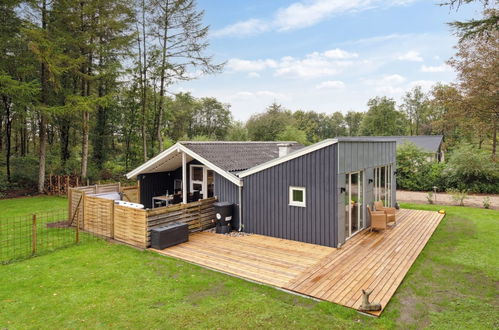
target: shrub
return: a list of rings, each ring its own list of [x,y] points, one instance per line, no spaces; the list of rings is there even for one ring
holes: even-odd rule
[[[444,164],[429,161],[427,152],[419,148],[414,143],[404,143],[403,145],[397,148],[397,184],[398,188],[410,190],[423,191],[432,190],[434,186],[437,186],[439,190],[445,190],[445,182],[443,179]]]
[[[19,187],[36,187],[38,180],[38,158],[35,156],[28,156],[24,157],[11,157],[11,171],[12,169],[11,181],[16,183]]]
[[[453,200],[456,204],[460,206],[464,206],[464,200],[468,198],[468,195],[466,190],[449,189],[447,192],[450,193]]]
[[[483,206],[485,209],[489,209],[490,207],[490,196],[489,198],[488,196],[484,198],[483,202]]]
[[[444,172],[448,186],[460,190],[467,190],[472,192],[499,193],[499,165],[490,158],[490,153],[467,144],[462,144],[451,153],[449,160]]]
[[[426,198],[429,204],[433,204],[434,202],[433,197],[433,193],[431,190],[429,193],[428,191]]]

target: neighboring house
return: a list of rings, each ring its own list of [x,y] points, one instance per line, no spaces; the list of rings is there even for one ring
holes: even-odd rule
[[[187,203],[187,192],[200,191],[202,198],[216,196],[219,200],[236,204],[235,217],[241,231],[336,247],[360,230],[369,226],[366,209],[375,200],[382,200],[388,205],[395,204],[395,168],[396,142],[370,138],[361,139],[339,138],[330,139],[305,147],[295,142],[180,142],[176,144],[127,174],[128,178],[138,178],[140,187],[140,202],[148,208],[152,207],[152,197],[182,191],[182,202]]]
[[[401,146],[405,143],[412,143],[421,149],[427,152],[429,161],[444,162],[444,152],[442,148],[443,140],[443,135],[421,135],[419,136],[373,136],[369,137],[365,136],[359,137],[352,137],[352,139],[360,139],[373,138],[381,140],[390,141],[396,141],[397,147]]]

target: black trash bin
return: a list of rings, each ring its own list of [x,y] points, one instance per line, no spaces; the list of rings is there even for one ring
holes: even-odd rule
[[[185,223],[173,223],[164,226],[158,227],[151,229],[151,246],[152,248],[161,250],[171,246],[179,244],[188,241],[188,233],[189,235],[188,225]]]
[[[234,204],[227,202],[218,202],[213,204],[215,209],[216,227],[216,233],[220,234],[224,234],[230,232],[231,228],[231,222],[233,215]]]

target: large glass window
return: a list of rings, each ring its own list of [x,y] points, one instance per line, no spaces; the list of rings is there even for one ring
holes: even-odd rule
[[[382,201],[385,206],[391,206],[391,199],[392,169],[391,165],[379,167],[374,169],[374,197],[375,201]]]
[[[364,197],[363,176],[363,172],[347,173],[345,179],[345,237],[350,237],[364,227],[364,214],[363,201]]]

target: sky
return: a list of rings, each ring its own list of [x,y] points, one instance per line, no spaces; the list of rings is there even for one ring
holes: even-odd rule
[[[465,5],[458,11],[439,6],[433,0],[304,0],[300,1],[268,0],[198,0],[198,8],[205,10],[204,23],[210,26],[208,54],[212,54],[215,63],[227,63],[222,73],[200,77],[191,81],[179,83],[171,87],[173,92],[191,92],[194,97],[215,97],[222,102],[230,104],[234,119],[246,121],[253,113],[262,112],[274,101],[291,110],[312,110],[326,113],[354,111],[366,111],[368,99],[377,96],[389,96],[400,102],[405,92],[419,84],[426,90],[438,82],[445,83],[455,80],[455,72],[445,63],[454,53],[457,40],[446,23],[450,21],[480,16],[480,5]]]

